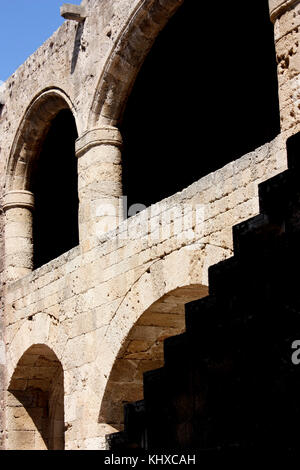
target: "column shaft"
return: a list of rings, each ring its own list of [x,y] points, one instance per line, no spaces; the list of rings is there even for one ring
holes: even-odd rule
[[[32,213],[34,206],[34,197],[32,193],[28,191],[11,191],[5,195],[3,208],[5,212],[5,260],[6,280],[9,282],[17,280],[25,276],[31,272],[33,267],[33,252],[32,229]]]
[[[77,140],[76,145],[76,154],[78,158],[78,182],[79,204],[79,229],[80,243],[84,251],[87,251],[97,244],[100,237],[107,232],[116,228],[122,219],[123,214],[122,205],[122,185],[121,152],[122,140],[119,130],[113,127],[108,126],[90,130]]]
[[[281,128],[287,137],[300,131],[300,0],[269,0],[270,15],[271,19],[274,24],[274,32],[277,62],[278,66],[278,82],[281,124]]]

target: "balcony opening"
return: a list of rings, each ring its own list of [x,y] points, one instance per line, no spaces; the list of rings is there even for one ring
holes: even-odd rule
[[[158,36],[139,73],[126,106],[121,129],[124,140],[123,165],[123,181],[124,195],[128,195],[128,206],[138,203],[148,206],[183,189],[197,180],[273,139],[280,131],[277,74],[273,28],[269,17],[268,0],[253,0],[246,12],[236,0],[218,10],[216,2],[201,2],[185,1]]]
[[[34,266],[34,270],[76,246],[79,242],[78,225],[78,201],[77,178],[77,161],[75,155],[75,142],[77,135],[75,120],[70,110],[62,109],[53,120],[43,143],[39,157],[35,161],[32,182],[32,191],[35,197],[35,208],[33,220]]]

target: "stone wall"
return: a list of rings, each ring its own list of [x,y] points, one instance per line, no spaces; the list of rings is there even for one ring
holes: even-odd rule
[[[126,396],[126,387],[117,405],[112,396],[110,406],[107,402],[107,391],[114,386],[115,367],[120,369],[119,359],[126,344],[131,341],[130,352],[134,355],[143,351],[144,343],[159,344],[165,337],[174,333],[174,329],[161,331],[161,319],[159,315],[152,316],[148,329],[144,327],[142,337],[132,330],[135,325],[146,325],[149,308],[158,313],[157,303],[168,294],[178,296],[180,300],[171,302],[171,309],[163,309],[163,314],[176,315],[179,306],[192,299],[203,297],[207,294],[208,266],[232,255],[232,226],[258,213],[257,184],[286,168],[286,151],[280,136],[273,142],[266,145],[200,180],[181,192],[152,206],[139,214],[121,223],[117,229],[102,236],[97,247],[83,254],[78,247],[7,287],[6,296],[6,332],[8,383],[13,379],[18,362],[25,352],[34,344],[44,344],[51,348],[61,363],[65,374],[65,396],[66,448],[98,448],[104,445],[104,435],[117,428],[103,422],[101,407],[102,396],[106,393],[106,413],[109,414],[109,406],[118,408],[116,414],[121,411],[123,402],[132,400],[132,392]],[[137,383],[141,380],[142,371],[152,369],[158,358],[149,354],[142,367],[135,361],[131,361],[131,367],[137,369]],[[186,293],[188,286],[195,286],[191,296]],[[140,393],[135,389],[135,399]],[[163,317],[165,322],[169,317]]]
[[[182,2],[172,0],[85,0],[88,15],[83,25],[68,21],[6,81],[4,96],[4,106],[0,121],[0,186],[1,202],[6,212],[0,219],[1,246],[0,261],[3,291],[0,330],[0,379],[7,401],[5,406],[0,395],[2,413],[0,427],[8,433],[6,448],[37,448],[61,445],[61,421],[51,409],[54,398],[61,395],[54,385],[64,386],[64,409],[65,449],[104,449],[106,434],[123,427],[120,412],[124,402],[140,398],[142,372],[162,362],[161,350],[163,338],[183,329],[182,315],[183,303],[207,295],[208,267],[232,255],[232,226],[258,213],[258,183],[286,169],[285,137],[297,128],[297,124],[283,120],[283,133],[273,141],[196,182],[181,192],[152,206],[128,220],[108,216],[105,220],[105,233],[99,235],[94,202],[119,199],[120,156],[121,140],[117,126],[136,75],[157,34]],[[31,273],[30,263],[24,266],[24,248],[32,244],[30,229],[30,211],[34,203],[28,187],[30,166],[52,117],[66,104],[75,116],[79,136],[77,149],[80,189],[80,245]],[[47,426],[52,429],[56,420],[56,430],[50,437],[43,432],[45,399],[50,407]],[[43,361],[51,361],[53,372],[51,376],[38,377]],[[280,90],[282,98],[286,80],[295,87],[295,74],[287,79],[284,70]],[[54,379],[58,360],[63,370],[63,381]],[[3,339],[6,345],[6,370],[2,363]],[[290,107],[281,97],[283,111]],[[16,425],[19,416],[23,422],[23,426]],[[18,225],[12,215],[18,213]],[[15,238],[13,244],[9,236],[12,232]],[[93,202],[86,196],[93,195]]]
[[[185,305],[186,332],[166,339],[163,347],[164,359],[158,368],[145,373],[143,379],[143,399],[126,405],[124,409],[124,431],[108,435],[108,448],[114,452],[136,448],[151,452],[157,449],[197,449],[198,458],[216,453],[220,456],[247,450],[251,453],[268,449],[271,454],[274,448],[293,453],[299,448],[298,428],[300,409],[298,405],[300,385],[296,368],[299,363],[299,341],[295,340],[300,329],[298,280],[295,274],[299,264],[300,195],[299,180],[299,152],[300,134],[296,134],[287,141],[288,169],[259,185],[260,214],[234,226],[234,256],[211,267],[209,271],[209,296]]]

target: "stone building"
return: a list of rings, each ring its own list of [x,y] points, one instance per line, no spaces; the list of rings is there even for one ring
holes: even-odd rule
[[[177,64],[188,78],[180,92],[180,83],[171,87],[172,95],[168,104],[188,101],[189,108],[182,108],[174,122],[178,124],[175,133],[162,126],[163,102],[158,105],[150,95],[155,107],[146,126],[145,115],[127,114],[139,80],[148,57],[164,32],[185,8],[195,9],[190,0],[83,0],[81,6],[63,5],[61,13],[67,20],[0,88],[1,300],[0,344],[0,442],[3,449],[105,449],[107,435],[123,429],[123,404],[143,398],[143,373],[163,365],[163,340],[185,330],[184,304],[208,295],[208,267],[233,256],[232,229],[234,225],[258,214],[258,184],[287,169],[286,140],[300,131],[299,38],[300,0],[269,0],[268,29],[273,23],[277,66],[280,125],[273,134],[264,127],[263,105],[254,110],[252,128],[246,120],[249,135],[255,134],[257,120],[264,134],[255,141],[258,147],[241,156],[240,147],[230,157],[204,163],[209,147],[223,148],[226,135],[215,129],[206,147],[203,121],[221,129],[231,112],[222,113],[222,107],[211,110],[221,98],[220,88],[207,89],[210,82],[219,87],[225,75],[214,76],[220,62],[229,75],[228,84],[243,65],[242,48],[225,50],[225,32],[239,26],[224,20],[225,12],[210,10],[202,5],[184,31],[176,29],[172,41],[180,34],[190,43],[180,56],[189,58]],[[130,125],[140,133],[146,128],[149,137],[132,134],[137,142],[135,179],[142,191],[146,185],[147,162],[143,161],[149,145],[156,163],[151,189],[159,186],[159,174],[164,164],[159,148],[168,149],[174,139],[172,153],[179,146],[182,158],[175,180],[187,181],[187,188],[170,184],[177,163],[170,156],[164,184],[176,194],[164,193],[165,187],[156,192],[164,199],[148,200],[143,211],[134,195],[130,199],[129,219],[124,213],[124,198],[130,185],[124,178],[124,162],[129,159]],[[185,179],[185,168],[190,166],[197,176],[193,162],[200,151],[204,154],[202,178]],[[249,26],[258,13],[254,2],[249,2],[240,16],[257,35],[259,30]],[[194,27],[204,23],[213,37],[192,49],[194,37],[207,35]],[[262,80],[255,58],[262,46],[259,41],[244,77],[252,70]],[[205,85],[198,103],[192,79],[196,75]],[[243,100],[251,93],[249,82],[244,82]],[[195,115],[181,114],[196,107]],[[223,23],[224,38],[217,28]],[[242,39],[234,36],[231,46]],[[234,133],[234,140],[239,141],[239,131]],[[258,99],[264,101],[265,89]],[[153,74],[147,85],[152,87]],[[155,133],[159,127],[160,141]],[[144,89],[145,96],[152,90]],[[255,43],[254,34],[249,43]]]

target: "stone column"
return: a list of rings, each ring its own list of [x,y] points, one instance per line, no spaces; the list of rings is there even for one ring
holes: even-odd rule
[[[78,183],[79,205],[79,230],[80,244],[84,252],[87,251],[96,245],[100,237],[109,231],[115,229],[123,218],[121,155],[122,138],[118,129],[110,126],[106,126],[86,131],[76,142],[76,154],[78,158]]]
[[[4,201],[3,208],[5,212],[5,262],[6,280],[9,282],[17,280],[25,276],[31,272],[33,268],[33,251],[32,228],[32,212],[34,208],[34,196],[31,192],[23,190],[15,190],[7,193],[4,197]]]
[[[269,4],[271,21],[274,23],[274,32],[276,52],[278,67],[278,76],[279,96],[281,120],[281,128],[287,137],[300,131],[300,33],[300,0],[269,0]]]

